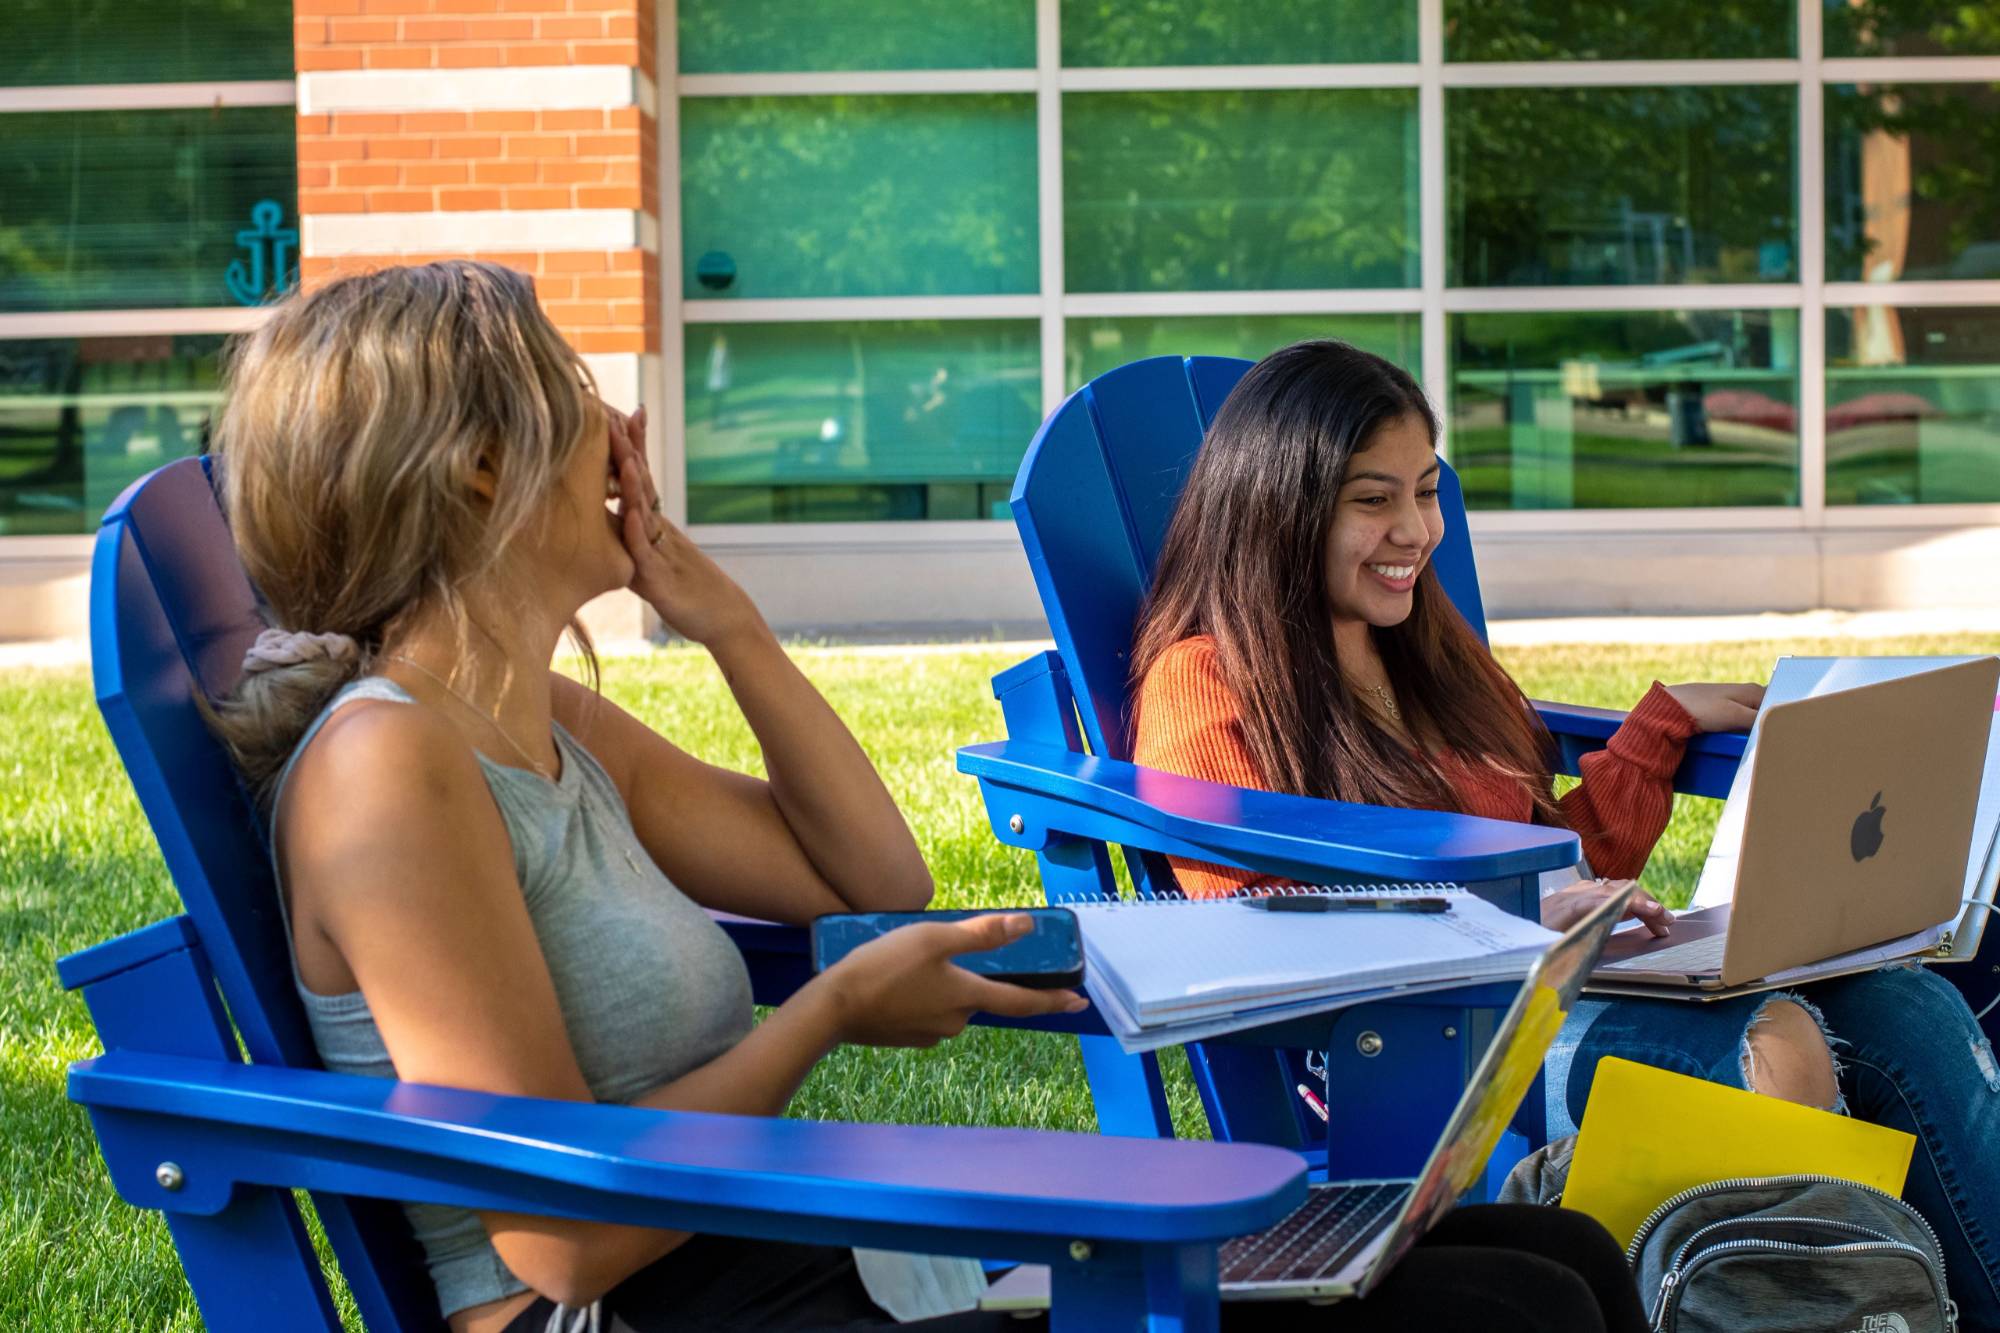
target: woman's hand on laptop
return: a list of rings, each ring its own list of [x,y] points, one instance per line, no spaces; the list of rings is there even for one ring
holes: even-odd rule
[[[1547,928],[1563,931],[1584,918],[1608,897],[1623,891],[1632,881],[1597,879],[1580,882],[1556,891],[1542,898],[1540,906],[1541,921]],[[1640,920],[1654,937],[1663,937],[1670,933],[1673,914],[1649,894],[1641,890],[1634,893],[1624,916]]]
[[[1691,683],[1664,687],[1667,691],[1689,714],[1702,732],[1745,731],[1751,727],[1765,694],[1765,686],[1751,683]]]

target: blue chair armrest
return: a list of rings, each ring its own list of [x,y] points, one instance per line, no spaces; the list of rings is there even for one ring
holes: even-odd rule
[[[1703,733],[1689,740],[1682,763],[1674,776],[1674,790],[1681,793],[1718,798],[1726,797],[1747,743],[1747,733]],[[1602,748],[1627,715],[1618,710],[1534,701],[1534,705],[1556,741],[1560,752],[1559,771],[1574,776],[1581,756]]]
[[[980,780],[996,836],[1009,845],[1040,851],[1062,836],[1092,839],[1247,868],[1310,882],[1343,875],[1395,880],[1474,883],[1513,879],[1574,865],[1582,855],[1577,837],[1564,830],[1444,813],[1333,802],[1234,788],[1030,741],[1010,740],[966,746],[957,751],[959,769]]]
[[[1025,1130],[835,1123],[646,1109],[515,1097],[325,1072],[116,1051],[70,1066],[69,1096],[90,1111],[119,1193],[137,1206],[200,1214],[219,1212],[239,1185],[290,1187],[801,1241],[831,1241],[934,1252],[1039,1258],[1075,1238],[1144,1245],[1204,1244],[1269,1226],[1303,1199],[1304,1162],[1294,1153],[1259,1145],[1132,1139]],[[183,1181],[170,1191],[155,1177],[158,1162],[180,1165]]]

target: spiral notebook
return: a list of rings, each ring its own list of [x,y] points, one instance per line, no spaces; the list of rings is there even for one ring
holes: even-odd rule
[[[1259,887],[1226,898],[1190,899],[1181,896],[1062,903],[1077,915],[1086,959],[1086,989],[1122,1048],[1135,1053],[1379,998],[1479,982],[1520,980],[1558,934],[1509,913],[1454,884]],[[1273,912],[1250,906],[1244,900],[1272,893],[1442,897],[1451,905],[1447,912]]]

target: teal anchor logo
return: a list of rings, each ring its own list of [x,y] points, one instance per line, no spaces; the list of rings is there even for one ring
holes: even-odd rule
[[[283,208],[277,201],[262,200],[251,208],[252,227],[236,232],[236,241],[249,255],[248,267],[241,258],[231,261],[225,274],[225,284],[231,297],[242,305],[257,305],[283,292],[292,279],[287,262],[290,251],[297,246],[298,234],[296,229],[281,227]]]

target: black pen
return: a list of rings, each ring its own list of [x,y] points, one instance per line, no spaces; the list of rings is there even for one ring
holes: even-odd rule
[[[1409,912],[1427,914],[1445,913],[1451,910],[1451,902],[1444,897],[1307,894],[1277,894],[1241,898],[1247,906],[1273,912],[1296,912],[1313,913],[1345,911]]]

